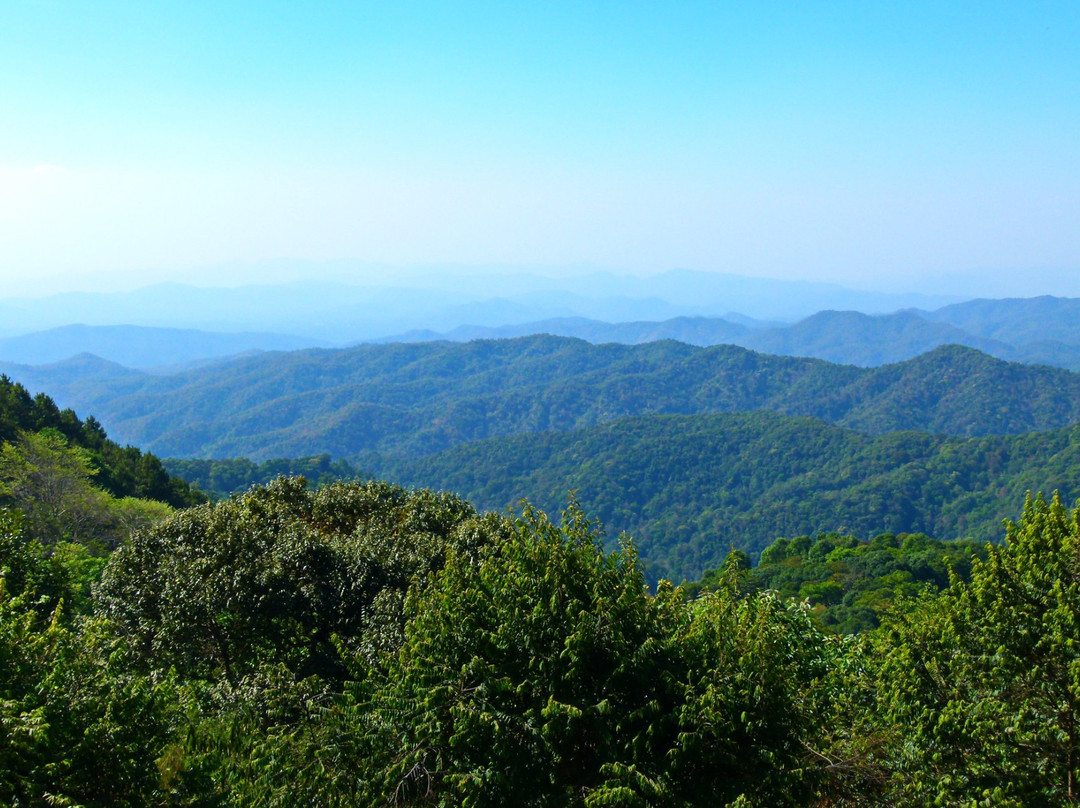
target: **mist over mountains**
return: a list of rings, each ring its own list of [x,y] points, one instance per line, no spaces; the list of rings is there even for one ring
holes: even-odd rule
[[[608,343],[637,344],[668,339],[699,346],[730,344],[776,355],[814,357],[837,363],[871,367],[909,359],[945,344],[965,345],[1001,359],[1080,370],[1080,299],[1045,297],[1025,299],[975,300],[931,310],[908,309],[882,314],[834,310],[820,311],[790,324],[728,313],[722,317],[678,316],[663,320],[610,321],[574,316],[516,322],[528,311],[501,301],[461,305],[454,315],[468,322],[443,331],[428,327],[360,341],[380,343],[504,339],[540,334],[579,338],[595,344]],[[344,342],[275,332],[215,332],[155,326],[77,324],[0,339],[0,361],[28,365],[50,364],[85,352],[128,367],[164,372],[254,351],[285,351],[316,347],[344,347]],[[309,311],[316,311],[315,301],[308,299]],[[475,325],[488,320],[497,325]],[[301,298],[296,310],[304,310]]]
[[[568,277],[550,277],[538,274],[465,272],[417,274],[391,271],[361,284],[321,279],[317,263],[310,278],[301,282],[220,288],[169,283],[123,292],[72,292],[48,297],[0,300],[0,336],[11,336],[79,323],[89,325],[130,325],[229,332],[245,331],[289,334],[339,346],[363,340],[378,339],[417,329],[445,331],[465,325],[491,327],[568,317],[581,317],[608,322],[660,321],[678,317],[720,317],[734,311],[749,318],[790,322],[828,308],[878,313],[913,307],[935,308],[957,300],[953,298],[856,291],[835,284],[750,278],[678,269],[643,278],[597,271]]]
[[[320,343],[312,339],[279,334],[246,332],[234,333],[210,332],[196,330],[123,325],[90,326],[83,324],[74,324],[18,336],[0,339],[0,357],[8,361],[31,365],[52,364],[84,353],[130,368],[167,372],[195,362],[213,360],[251,352],[274,350],[286,351],[317,347]]]

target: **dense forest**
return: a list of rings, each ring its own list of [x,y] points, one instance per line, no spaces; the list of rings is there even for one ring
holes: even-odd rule
[[[235,458],[215,460],[166,458],[162,461],[168,473],[184,480],[214,499],[222,499],[234,494],[242,493],[251,486],[268,484],[280,476],[303,476],[312,488],[335,482],[370,479],[371,475],[358,469],[345,460],[334,460],[328,453],[304,458],[278,458],[257,463],[246,458]]]
[[[706,572],[700,581],[683,584],[684,595],[689,598],[730,585],[732,577],[742,593],[775,592],[779,597],[805,603],[822,626],[841,634],[853,634],[879,626],[881,618],[900,600],[918,597],[925,589],[939,590],[947,588],[953,575],[968,580],[974,559],[985,559],[988,544],[968,541],[940,541],[922,534],[882,533],[867,541],[835,532],[778,539],[763,551],[756,566],[744,552],[731,550],[721,566]]]
[[[351,461],[367,452],[414,457],[489,437],[579,429],[631,416],[654,414],[700,414],[763,410],[813,417],[872,434],[911,429],[960,436],[979,436],[1056,429],[1080,422],[1080,375],[1062,369],[1003,362],[969,348],[949,345],[908,361],[869,369],[798,358],[771,356],[732,346],[700,348],[672,341],[635,345],[594,345],[575,339],[537,336],[518,339],[449,343],[366,345],[348,349],[265,353],[161,377],[135,372],[85,356],[50,367],[17,369],[21,382],[60,396],[66,405],[97,414],[115,436],[165,457],[246,457],[256,461],[327,453]]]
[[[999,538],[1002,518],[1016,518],[1027,490],[1060,490],[1069,498],[1080,496],[1080,428],[986,438],[952,438],[915,431],[873,436],[814,420],[760,412],[722,415],[640,417],[577,431],[490,439],[421,458],[366,458],[363,466],[390,480],[455,492],[484,508],[501,509],[523,497],[552,511],[574,490],[584,508],[617,534],[624,530],[635,537],[650,578],[692,579],[721,562],[732,546],[755,557],[775,538],[841,530],[866,540],[881,532],[924,533],[942,539],[970,538],[985,542]]]

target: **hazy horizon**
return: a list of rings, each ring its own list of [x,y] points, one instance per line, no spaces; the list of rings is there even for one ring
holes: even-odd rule
[[[407,265],[394,265],[342,259],[322,261],[284,258],[212,264],[168,270],[159,269],[62,273],[2,278],[0,301],[41,298],[70,293],[127,293],[165,284],[224,289],[251,286],[275,286],[312,282],[360,287],[419,288],[452,286],[457,278],[540,278],[562,281],[568,289],[582,279],[608,276],[627,280],[657,278],[671,272],[685,271],[738,279],[815,284],[860,292],[902,296],[920,296],[944,302],[984,298],[1024,298],[1040,296],[1080,297],[1080,271],[1050,269],[1001,272],[939,273],[931,276],[895,278],[872,276],[846,281],[810,276],[803,277],[700,270],[690,267],[668,267],[663,269],[634,271],[617,267],[581,265],[545,265],[463,264],[430,262]]]

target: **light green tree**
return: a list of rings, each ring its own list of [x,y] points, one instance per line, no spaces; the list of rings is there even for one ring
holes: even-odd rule
[[[92,485],[95,470],[88,453],[81,449],[69,446],[63,435],[53,429],[35,433],[21,433],[16,441],[0,446],[0,500],[21,509],[26,516],[26,531],[45,544],[54,544],[63,540],[85,542],[102,536],[111,526],[108,504],[109,496]]]
[[[168,675],[151,679],[134,672],[127,646],[112,633],[110,625],[99,619],[70,619],[65,604],[80,595],[82,582],[77,571],[85,566],[86,558],[69,553],[65,559],[43,552],[41,546],[22,535],[19,518],[0,508],[0,804],[26,806],[143,806],[163,803],[157,759],[168,746],[179,702]]]
[[[64,541],[78,543],[103,551],[116,546],[134,530],[157,524],[173,510],[164,503],[130,497],[115,498],[95,485],[96,469],[89,452],[71,444],[57,430],[47,429],[36,433],[20,433],[15,441],[0,445],[0,504],[18,508],[25,515],[24,528],[27,534],[49,547]]]
[[[889,803],[913,805],[1066,805],[1080,799],[1080,509],[1069,513],[1056,494],[1048,504],[1041,496],[1028,498],[1020,522],[1007,524],[1005,545],[990,548],[986,560],[975,562],[969,584],[957,579],[940,596],[900,603],[879,637],[879,702],[882,721],[896,733],[890,764],[895,780]]]

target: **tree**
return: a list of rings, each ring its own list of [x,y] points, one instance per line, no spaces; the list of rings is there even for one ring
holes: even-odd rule
[[[1063,805],[1080,801],[1080,643],[1080,508],[1069,514],[1056,494],[1051,501],[1029,496],[1019,523],[1007,523],[1005,546],[988,548],[986,561],[975,560],[969,584],[957,578],[941,595],[900,603],[886,624],[879,641],[879,702],[881,717],[901,735],[889,760],[897,781],[891,804],[982,805]]]
[[[440,566],[449,545],[485,540],[474,528],[476,513],[462,500],[429,492],[411,493],[388,484],[338,484],[310,492],[303,478],[280,478],[269,486],[255,487],[240,497],[179,512],[158,526],[140,532],[111,556],[100,587],[101,607],[136,644],[146,664],[163,670],[173,665],[184,677],[228,682],[232,687],[264,666],[282,665],[298,680],[314,674],[337,683],[347,674],[338,648],[344,645],[364,654],[399,641],[403,593],[415,578],[422,578]]]
[[[372,765],[372,779],[354,784],[356,802],[485,806],[631,806],[802,805],[815,789],[813,745],[828,713],[829,689],[825,685],[842,644],[818,631],[805,611],[764,595],[738,599],[734,587],[689,604],[667,584],[651,596],[631,546],[607,554],[588,520],[572,505],[559,526],[528,508],[510,536],[485,548],[476,562],[452,554],[429,586],[410,595],[405,644],[347,697],[330,718],[319,765],[340,783],[347,782],[357,759]]]
[[[26,529],[45,544],[54,544],[63,540],[88,542],[102,539],[111,528],[107,494],[91,485],[95,470],[87,451],[69,445],[63,435],[53,429],[36,433],[21,433],[16,443],[5,443],[0,449],[0,499],[20,508],[26,516]]]
[[[157,759],[170,738],[178,698],[168,676],[153,680],[133,672],[127,647],[102,620],[73,621],[66,611],[65,600],[78,600],[82,582],[72,571],[85,566],[86,557],[43,552],[41,546],[23,536],[18,517],[0,508],[0,805],[34,805],[140,806],[159,802]]]
[[[35,433],[20,433],[16,442],[0,445],[0,503],[19,508],[25,516],[24,530],[48,547],[63,542],[84,544],[100,554],[116,546],[134,530],[156,524],[173,511],[163,502],[132,497],[115,498],[96,485],[98,470],[90,453],[81,447],[70,445],[62,434],[51,428]]]

